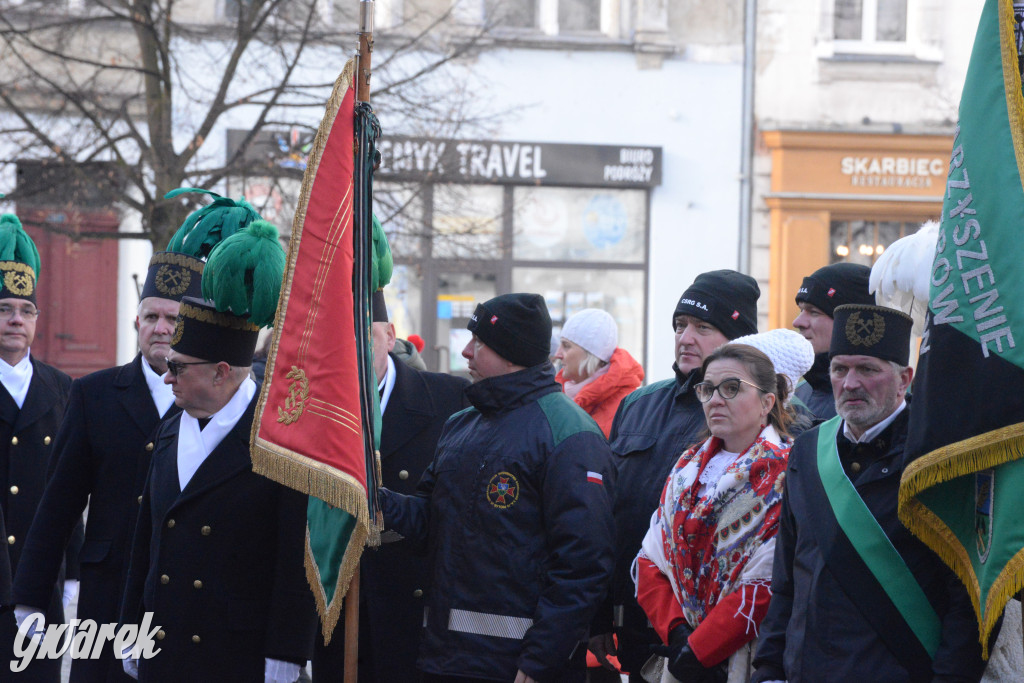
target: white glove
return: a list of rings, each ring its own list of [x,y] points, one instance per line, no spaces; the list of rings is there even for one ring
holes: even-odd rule
[[[139,666],[138,659],[133,656],[133,649],[134,645],[128,645],[122,652],[122,665],[125,673],[132,678],[138,680],[139,674]]]
[[[80,584],[78,580],[66,580],[64,583],[64,587],[62,601],[64,610],[66,611],[71,603],[78,597]]]
[[[293,683],[298,679],[300,672],[300,665],[276,659],[265,658],[265,683]]]
[[[33,615],[38,615],[38,619],[33,619],[29,625],[30,631],[26,633],[30,638],[38,634],[42,634],[45,629],[45,616],[40,610],[24,605],[16,605],[14,609],[15,620],[19,630],[29,617]]]

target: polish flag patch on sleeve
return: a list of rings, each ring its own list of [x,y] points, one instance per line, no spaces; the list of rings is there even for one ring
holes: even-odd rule
[[[592,471],[587,471],[587,482],[595,483],[603,485],[603,475],[600,473]]]

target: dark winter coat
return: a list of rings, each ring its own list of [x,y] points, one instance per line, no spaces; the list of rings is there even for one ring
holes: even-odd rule
[[[45,602],[61,567],[64,549],[84,511],[89,505],[88,523],[80,556],[80,589],[76,617],[102,623],[117,623],[127,574],[133,532],[160,419],[143,372],[141,354],[130,363],[93,373],[72,382],[66,413],[54,443],[55,451],[47,488],[26,541],[14,587],[15,603],[36,607]],[[129,680],[109,642],[98,659],[75,659],[72,663],[71,683]],[[180,410],[173,404],[167,413],[174,415]]]
[[[429,565],[425,554],[415,552],[410,543],[385,534],[381,547],[363,551],[360,566],[359,682],[364,683],[416,682],[419,676],[415,666],[422,629],[424,606],[431,589]],[[394,356],[395,382],[382,419],[380,450],[382,485],[397,493],[413,494],[422,474],[433,458],[441,431],[448,417],[466,405],[464,390],[469,381],[452,375],[417,371]],[[336,637],[326,647],[318,634],[313,661],[314,680],[318,683],[341,682],[344,670],[344,638]],[[343,628],[343,618],[337,629]]]
[[[616,529],[615,564],[610,594],[593,626],[593,633],[605,633],[614,627],[619,639],[619,658],[625,670],[637,672],[650,655],[649,645],[660,644],[660,639],[648,623],[647,616],[637,603],[630,568],[649,527],[651,515],[657,507],[668,474],[686,448],[700,441],[707,427],[702,407],[690,386],[699,380],[699,369],[688,375],[658,382],[637,390],[624,399],[615,417],[609,441],[616,460],[617,479],[614,515]]]
[[[153,612],[153,626],[160,625],[156,645],[163,650],[153,658],[139,661],[140,681],[187,683],[263,681],[266,657],[304,663],[311,655],[316,613],[303,566],[307,497],[253,472],[249,451],[249,437],[258,394],[233,429],[202,463],[182,492],[178,487],[177,446],[181,413],[161,424],[138,520],[122,613],[123,623],[141,623],[145,611]]]
[[[837,524],[818,472],[817,443],[820,427],[808,431],[796,440],[790,455],[773,571],[772,601],[762,626],[752,681],[786,680],[790,683],[865,681],[979,681],[983,668],[974,613],[966,589],[938,557],[902,525],[897,516],[897,500],[909,412],[905,409],[888,428],[868,444],[852,444],[839,432],[838,439],[840,459],[855,488],[917,580],[942,622],[942,639],[933,663]]]
[[[32,358],[33,374],[27,394],[20,410],[6,389],[0,384],[0,494],[6,526],[6,540],[12,572],[16,574],[27,536],[43,494],[54,451],[54,443],[68,399],[71,378],[60,370]],[[66,568],[68,578],[77,578],[77,553],[81,545],[80,518],[78,530],[67,552],[65,565],[41,591],[38,607],[45,608],[46,624],[63,623],[62,591]],[[60,673],[59,660],[38,660],[18,676],[19,681],[58,681]],[[0,659],[5,669],[13,647],[16,628],[13,612],[0,614]]]
[[[542,683],[582,680],[586,633],[595,609],[606,590],[611,571],[613,533],[611,507],[614,474],[607,444],[597,425],[556,384],[550,362],[517,372],[479,381],[465,391],[473,407],[453,415],[445,426],[435,457],[412,497],[383,490],[385,526],[413,539],[430,543],[433,577],[418,667],[431,674],[459,675],[511,682],[519,669]]]

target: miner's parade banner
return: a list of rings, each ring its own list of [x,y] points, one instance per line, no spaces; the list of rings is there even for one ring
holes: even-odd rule
[[[911,403],[906,467],[900,489],[900,519],[947,563],[966,585],[978,617],[980,639],[987,655],[988,638],[1008,600],[1024,587],[1024,517],[1020,513],[1019,497],[1024,488],[1024,294],[1024,262],[1021,258],[1021,238],[1024,233],[1024,112],[1012,0],[987,0],[983,9],[964,86],[950,161],[942,217],[931,274],[929,311]]]
[[[359,292],[354,233],[361,226],[354,218],[354,62],[348,64],[335,84],[309,158],[294,219],[285,276],[252,436],[252,458],[256,472],[308,494],[306,568],[327,640],[338,620],[344,595],[357,570],[360,555],[373,523],[367,497],[368,479],[365,407],[361,406],[360,368],[369,350],[360,348],[359,339],[368,337],[355,313],[368,305],[368,292]]]

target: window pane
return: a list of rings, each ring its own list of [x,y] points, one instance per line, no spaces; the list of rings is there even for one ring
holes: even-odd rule
[[[642,270],[582,270],[558,268],[514,268],[512,276],[513,291],[535,292],[545,296],[553,324],[553,332],[557,337],[566,319],[582,308],[598,308],[608,311],[617,321],[619,336],[619,346],[626,349],[637,361],[643,364],[644,296],[644,274]]]
[[[381,222],[388,239],[389,245],[395,258],[417,258],[422,256],[424,240],[430,229],[424,224],[422,197],[423,185],[411,183],[406,184],[375,181],[373,195],[373,211]]]
[[[522,28],[534,28],[537,24],[537,0],[485,0],[486,16],[488,23],[499,26]]]
[[[438,258],[456,258],[499,259],[503,257],[501,222],[503,199],[503,189],[498,186],[472,185],[437,185],[434,190],[433,201],[433,257]]]
[[[872,266],[879,256],[894,242],[902,237],[915,232],[921,223],[893,221],[871,221],[855,220],[853,221],[832,221],[831,226],[831,244],[832,248],[830,262],[849,262]]]
[[[560,33],[590,31],[598,31],[600,27],[600,0],[558,0],[558,13],[559,29]]]
[[[531,187],[517,187],[514,191],[514,257],[518,260],[604,261],[630,263],[643,263],[646,221],[646,198],[643,190],[625,190]]]
[[[862,0],[835,0],[834,11],[834,38],[842,40],[860,40],[862,32]]]
[[[905,0],[879,0],[877,20],[877,41],[897,41],[902,42],[906,40],[907,5]]]

